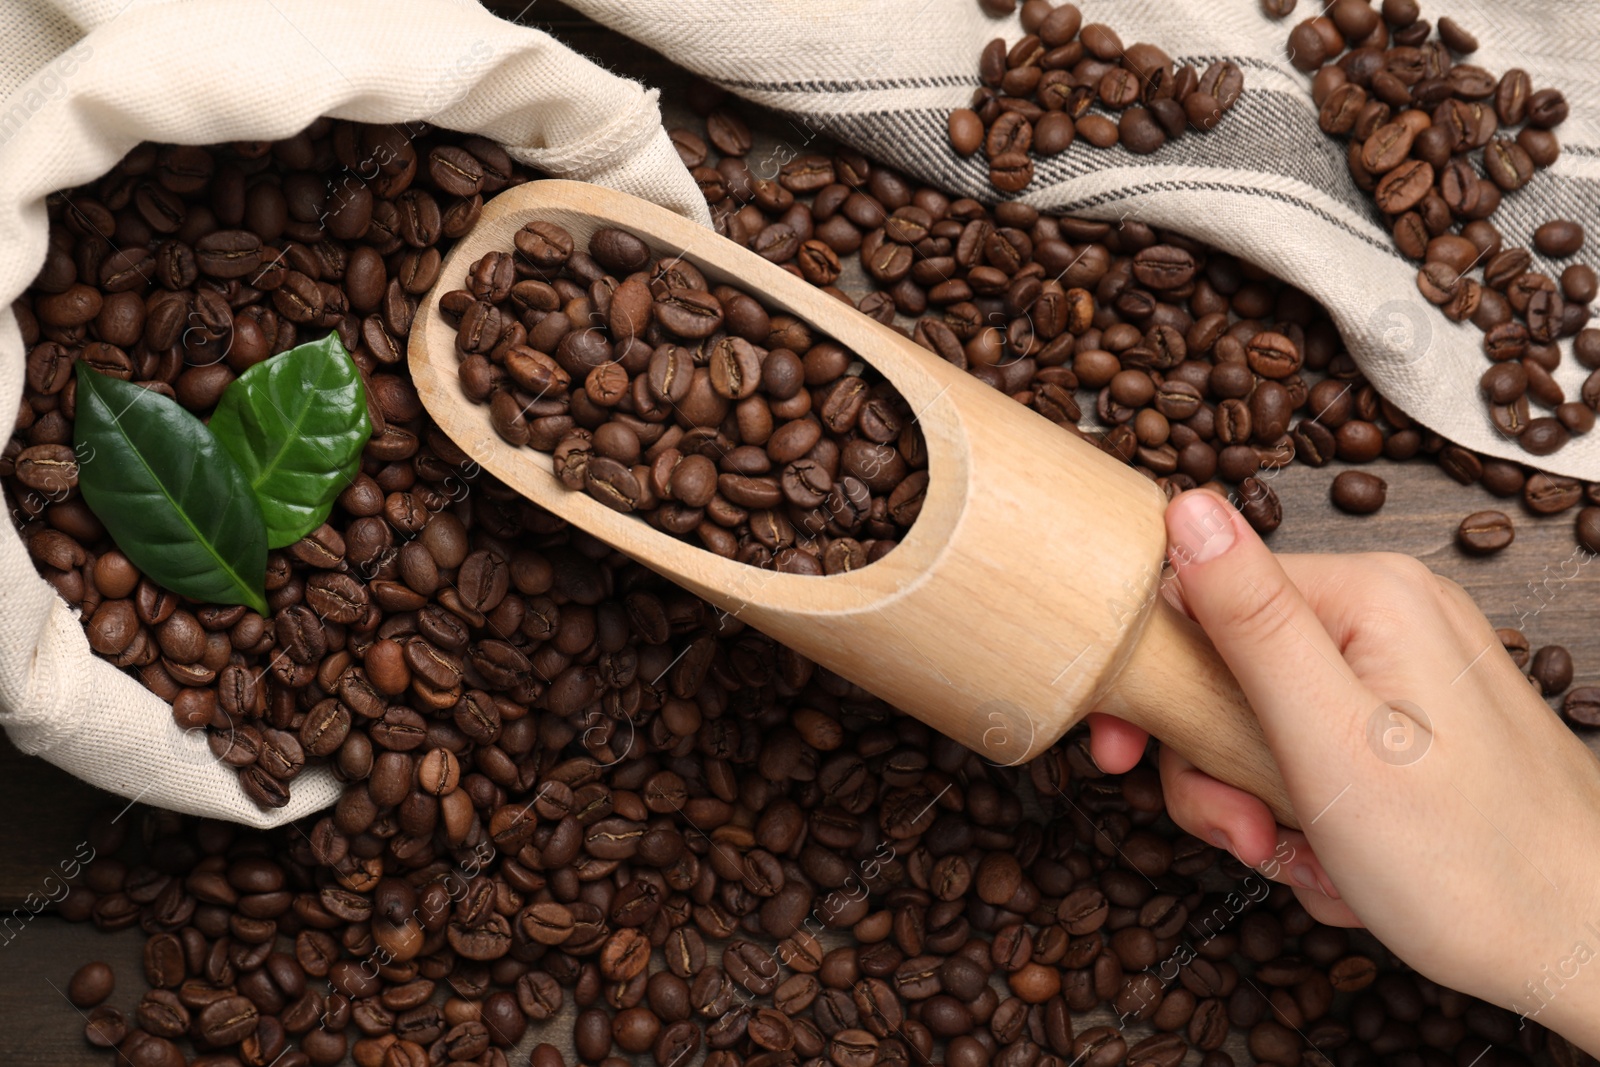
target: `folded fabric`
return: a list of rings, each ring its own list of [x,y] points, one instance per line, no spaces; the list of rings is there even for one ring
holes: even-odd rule
[[[1493,427],[1477,390],[1486,362],[1476,326],[1452,323],[1417,292],[1417,265],[1397,252],[1379,213],[1348,175],[1345,143],[1320,131],[1308,76],[1291,67],[1284,47],[1292,25],[1320,9],[1306,3],[1281,22],[1267,19],[1253,0],[1078,0],[1085,23],[1104,22],[1127,43],[1148,42],[1198,69],[1228,59],[1244,71],[1245,93],[1211,133],[1190,132],[1147,156],[1077,143],[1056,158],[1036,157],[1034,181],[1015,198],[1044,210],[1166,227],[1233,252],[1310,293],[1328,309],[1366,379],[1407,414],[1463,447],[1587,480],[1600,480],[1600,432],[1579,437],[1554,455],[1535,459]],[[997,36],[1012,44],[1023,35],[1019,15],[990,19],[975,0],[912,0],[908,3],[810,0],[751,5],[721,0],[567,0],[586,14],[734,93],[793,117],[778,161],[833,138],[949,192],[992,202],[996,197],[982,153],[962,159],[948,145],[948,112],[971,102],[982,47]],[[1423,10],[1424,18],[1451,14],[1482,42],[1469,61],[1497,74],[1517,66],[1529,72],[1537,88],[1559,87],[1571,103],[1571,117],[1555,131],[1564,146],[1558,161],[1504,201],[1492,219],[1511,246],[1528,244],[1537,225],[1560,217],[1593,222],[1600,200],[1600,81],[1592,57],[1600,39],[1592,6],[1574,2],[1539,4],[1481,0],[1467,5]],[[1554,377],[1574,400],[1588,372],[1567,355]],[[1563,265],[1535,255],[1533,268],[1556,277]]]

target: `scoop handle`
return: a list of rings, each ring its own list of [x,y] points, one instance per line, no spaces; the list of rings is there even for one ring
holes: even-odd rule
[[[1233,675],[1201,628],[1160,596],[1154,598],[1145,626],[1126,663],[1094,709],[1125,719],[1148,731],[1206,773],[1263,799],[1283,826],[1300,828],[1277,765],[1266,743],[1259,722]]]

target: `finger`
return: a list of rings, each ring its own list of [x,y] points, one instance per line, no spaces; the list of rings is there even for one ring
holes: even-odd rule
[[[1336,887],[1303,833],[1277,826],[1269,810],[1259,799],[1204,774],[1170,748],[1163,747],[1158,758],[1169,816],[1184,830],[1231,853],[1234,857],[1270,879],[1334,902],[1341,900]]]
[[[1365,928],[1365,925],[1343,900],[1332,900],[1317,890],[1294,887],[1295,896],[1313,919],[1326,926],[1350,928]]]
[[[1435,608],[1463,644],[1481,649],[1487,640],[1496,640],[1493,627],[1470,595],[1456,582],[1428,571],[1414,559],[1390,553],[1369,553],[1348,555],[1280,554],[1276,558],[1348,661],[1354,664],[1352,645],[1364,631],[1372,629],[1369,605],[1374,598],[1392,601],[1402,590],[1411,589],[1418,595],[1417,608]]]
[[[1316,855],[1308,839],[1301,832],[1279,827],[1273,857],[1258,868],[1271,879],[1296,888],[1309,890],[1335,900],[1340,899],[1340,895],[1327,872]]]
[[[1246,865],[1256,868],[1271,860],[1277,848],[1279,827],[1269,808],[1257,797],[1220,781],[1201,771],[1169,746],[1161,746],[1158,763],[1169,816],[1186,831],[1229,852]]]
[[[1090,713],[1086,718],[1090,728],[1090,753],[1098,767],[1107,774],[1122,774],[1136,766],[1142,757],[1148,738],[1147,732],[1125,721],[1103,713]]]
[[[1184,599],[1181,579],[1175,572],[1160,582],[1158,588],[1161,595],[1170,605],[1187,617],[1193,620],[1193,615]]]
[[[1353,562],[1368,557],[1315,554],[1286,554],[1275,556],[1285,573],[1316,616],[1342,656],[1347,653],[1351,642],[1359,632],[1364,615],[1358,606],[1370,602],[1366,595],[1373,580],[1373,569]]]
[[[1373,583],[1375,570],[1368,562],[1372,554],[1345,555],[1274,553],[1275,558],[1341,652],[1363,617],[1353,606],[1366,603],[1361,595]]]
[[[1186,602],[1240,684],[1292,788],[1325,786],[1331,777],[1341,776],[1340,786],[1349,781],[1335,747],[1328,744],[1330,730],[1347,730],[1354,710],[1371,707],[1372,701],[1341,656],[1337,646],[1274,556],[1231,504],[1211,492],[1189,491],[1176,498],[1166,512],[1170,555],[1183,583]]]

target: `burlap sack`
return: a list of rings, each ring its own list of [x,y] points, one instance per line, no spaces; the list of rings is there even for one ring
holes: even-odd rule
[[[600,69],[539,32],[496,19],[475,4],[428,0],[336,4],[321,0],[9,0],[0,6],[0,311],[0,411],[16,412],[24,377],[24,351],[10,304],[27,286],[46,255],[46,194],[98,178],[141,140],[200,144],[285,137],[324,114],[370,122],[425,121],[492,137],[547,174],[593,181],[658,201],[707,223],[706,207],[661,127],[655,92]],[[328,806],[340,789],[327,768],[311,769],[295,781],[288,807],[264,813],[243,795],[232,769],[215,764],[202,732],[179,732],[165,703],[90,650],[75,612],[39,577],[10,520],[0,530],[0,718],[13,743],[106,790],[166,808],[266,827]]]
[[[654,94],[595,67],[538,33],[499,21],[468,2],[278,0],[13,0],[0,9],[0,309],[21,293],[44,258],[46,193],[98,177],[138,140],[198,143],[287,136],[320,114],[387,123],[420,119],[497,138],[546,173],[595,181],[648,197],[707,222],[704,205],[660,130]],[[1246,71],[1247,93],[1213,135],[1190,134],[1146,158],[1080,147],[1041,165],[1024,199],[1040,207],[1170,227],[1234,251],[1313,293],[1329,308],[1366,375],[1406,411],[1447,437],[1487,454],[1527,458],[1490,428],[1475,389],[1484,364],[1474,327],[1452,325],[1415,293],[1414,268],[1394,253],[1376,212],[1348,180],[1341,145],[1318,131],[1305,79],[1282,58],[1289,23],[1263,20],[1254,0],[1083,0],[1085,15],[1200,66],[1228,57]],[[956,193],[992,199],[981,161],[957,159],[945,144],[945,114],[971,97],[978,49],[992,36],[1019,37],[1018,19],[988,19],[973,0],[568,0],[589,14],[732,91],[793,116],[790,135],[771,157],[750,160],[764,172],[832,137]],[[165,703],[89,651],[75,614],[37,576],[10,524],[0,534],[0,721],[18,746],[120,795],[263,827],[331,804],[338,786],[324,770],[297,779],[289,808],[263,814],[240,793],[231,771],[214,765],[202,738],[179,733]],[[1505,202],[1495,219],[1514,244],[1557,215],[1593,221],[1600,198],[1600,82],[1590,59],[1597,34],[1580,3],[1517,5],[1505,0],[1473,0],[1454,13],[1486,43],[1475,60],[1496,71],[1519,65],[1572,100],[1561,161]],[[22,389],[23,353],[10,310],[0,310],[0,410],[12,410]],[[1558,473],[1600,480],[1600,434],[1540,462]],[[1569,360],[1556,376],[1573,396],[1584,374]]]

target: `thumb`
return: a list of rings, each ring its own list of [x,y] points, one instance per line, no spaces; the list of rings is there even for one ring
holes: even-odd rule
[[[1176,497],[1166,512],[1170,557],[1177,572],[1189,611],[1206,632],[1242,688],[1291,787],[1315,766],[1331,772],[1328,736],[1370,701],[1324,626],[1279,563],[1238,511],[1218,494],[1198,489]]]

